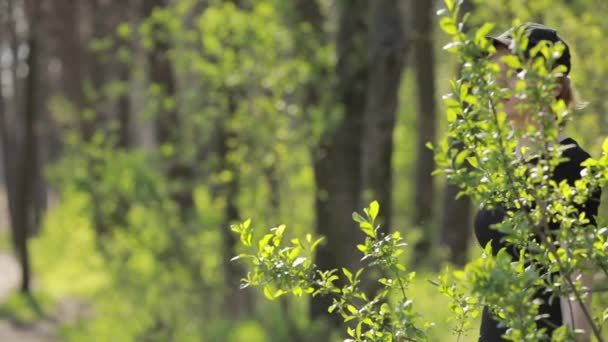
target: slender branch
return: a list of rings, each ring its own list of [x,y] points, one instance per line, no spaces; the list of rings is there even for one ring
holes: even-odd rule
[[[398,281],[402,294],[404,300],[407,300],[406,292],[405,291],[405,287],[399,275],[398,269],[397,271],[394,266],[390,268],[392,269],[391,270],[395,275]]]

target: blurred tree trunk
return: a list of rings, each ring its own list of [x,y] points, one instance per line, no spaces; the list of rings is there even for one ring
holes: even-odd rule
[[[329,113],[329,108],[322,109],[323,102],[322,97],[327,95],[327,88],[333,78],[332,71],[327,66],[319,62],[315,55],[319,49],[323,48],[329,40],[329,35],[324,29],[324,18],[317,0],[296,0],[285,4],[288,6],[284,15],[286,23],[291,26],[291,30],[296,44],[297,53],[312,64],[312,77],[305,86],[303,103],[304,113],[309,121],[313,120],[308,112],[318,109]],[[321,185],[316,178],[315,208],[316,224],[316,232],[322,234],[324,230],[331,229],[324,214],[328,211],[325,196],[326,190],[321,189]],[[311,318],[325,321],[335,326],[340,325],[341,321],[337,316],[328,314],[327,309],[331,304],[332,298],[311,298],[310,314]],[[322,155],[323,146],[312,150],[312,157],[314,164],[315,177],[320,178],[326,163],[320,158],[327,158]],[[296,327],[290,324],[290,331],[298,331]],[[286,303],[283,310],[288,313],[289,309]],[[319,262],[320,252],[316,255],[316,262]],[[328,245],[327,249],[333,248],[332,244]],[[330,260],[325,260],[325,264],[329,264]],[[296,332],[296,338],[300,338]],[[330,102],[335,102],[333,98]]]
[[[29,233],[34,222],[34,201],[36,177],[38,167],[36,122],[37,118],[37,80],[38,74],[37,43],[38,39],[36,3],[30,3],[14,2],[10,0],[3,4],[8,13],[5,24],[8,33],[9,44],[13,58],[11,68],[11,76],[13,92],[12,103],[12,114],[7,108],[4,95],[0,90],[0,132],[2,140],[4,172],[10,221],[11,236],[14,249],[20,264],[21,272],[21,279],[20,290],[27,294],[31,294],[29,252],[27,242]],[[26,62],[28,73],[25,80],[25,89],[20,89],[21,82],[16,71],[20,64],[16,50],[23,44],[18,36],[16,15],[18,7],[26,12],[25,20],[28,30],[28,36],[26,42],[28,49],[28,54]]]
[[[1,32],[3,41],[9,41],[6,45],[10,48],[12,57],[12,64],[10,70],[10,77],[13,88],[12,101],[9,100],[9,96],[5,96],[2,87],[0,87],[0,130],[2,141],[3,170],[5,189],[10,220],[11,231],[14,236],[15,234],[16,225],[14,221],[17,215],[16,210],[16,176],[17,170],[15,162],[19,155],[17,148],[20,141],[20,136],[18,133],[21,129],[18,120],[17,112],[15,104],[18,102],[17,97],[17,85],[18,81],[16,71],[17,67],[16,52],[13,50],[19,46],[15,43],[17,39],[16,34],[14,17],[14,3],[10,0],[5,0],[2,4],[6,15],[5,20],[2,24],[4,29]],[[0,69],[0,73],[5,70]]]
[[[23,28],[27,28],[28,12],[22,20],[19,13],[26,10],[27,3],[22,1],[4,0],[1,5],[6,16],[2,26],[6,35],[2,37],[8,41],[8,51],[11,57],[10,80],[12,91],[10,101],[8,95],[4,104],[3,119],[5,126],[9,131],[4,134],[6,139],[6,146],[9,150],[5,151],[6,158],[13,161],[13,165],[4,165],[6,181],[5,187],[9,211],[14,218],[19,214],[14,212],[18,197],[16,191],[16,166],[19,150],[14,150],[24,144],[25,117],[23,113],[30,104],[25,93],[27,84],[23,82],[28,80],[19,74],[18,70],[31,67],[19,56],[19,50],[28,44],[28,39],[23,37]],[[39,153],[31,161],[30,167],[34,173],[33,179],[29,180],[34,184],[27,186],[32,193],[27,195],[33,203],[28,203],[27,214],[28,237],[37,233],[42,214],[46,206],[46,183],[42,174],[42,158]],[[41,91],[41,82],[37,82],[37,97],[34,110],[40,113],[45,99]],[[41,135],[40,128],[38,124],[33,128],[37,138]],[[40,70],[40,59],[38,55],[34,62],[37,63],[36,70]],[[18,26],[22,27],[19,31]]]
[[[236,249],[238,238],[230,229],[231,225],[237,223],[241,220],[237,202],[240,190],[239,177],[239,166],[235,160],[234,155],[238,135],[232,127],[239,110],[238,102],[241,97],[248,96],[238,89],[227,86],[222,93],[227,94],[227,116],[219,120],[218,125],[219,140],[218,149],[218,154],[220,162],[220,172],[231,175],[226,179],[220,181],[220,192],[225,200],[224,222],[221,226],[224,240],[223,253],[225,285],[225,306],[228,310],[228,314],[234,319],[242,320],[252,316],[254,309],[254,299],[250,289],[240,289],[241,279],[247,274],[241,263],[230,262],[232,258],[238,254]],[[246,1],[242,0],[225,0],[242,9]]]
[[[16,166],[15,179],[15,204],[12,220],[13,232],[12,237],[21,266],[21,284],[20,288],[23,293],[31,294],[29,250],[27,245],[28,233],[32,223],[31,216],[34,205],[33,197],[34,193],[33,188],[35,184],[38,150],[37,135],[35,131],[37,118],[38,100],[37,88],[38,78],[38,62],[37,57],[38,45],[38,1],[27,1],[25,7],[29,26],[28,39],[28,55],[27,60],[28,72],[24,91],[25,99],[25,105],[23,119],[23,145],[19,148],[15,158],[12,162]]]
[[[447,248],[448,255],[448,259],[452,263],[458,266],[464,266],[467,261],[467,252],[473,224],[471,213],[471,199],[467,196],[462,196],[456,199],[459,189],[457,185],[446,183],[444,192],[442,221],[440,227],[440,242],[442,246]],[[474,4],[470,1],[465,1],[461,8],[462,14],[474,11]],[[460,65],[457,70],[460,74]]]
[[[154,46],[148,51],[149,74],[151,84],[160,87],[160,94],[156,95],[160,99],[170,98],[175,99],[176,93],[176,80],[173,66],[169,56],[171,46],[169,30],[164,24],[154,21],[152,23],[151,36]],[[194,170],[187,160],[179,153],[175,153],[166,158],[168,178],[172,181],[172,197],[179,209],[181,217],[185,220],[192,215],[194,204],[192,189],[192,182]],[[155,123],[156,129],[156,137],[161,150],[166,147],[177,151],[182,143],[180,139],[180,128],[183,124],[175,105],[167,107],[162,99],[157,107],[157,114]],[[160,10],[168,6],[169,0],[144,0],[143,7],[145,18],[150,19],[156,9]]]
[[[373,200],[378,200],[381,208],[381,222],[385,233],[390,229],[392,185],[392,173],[393,133],[399,97],[398,93],[406,55],[406,41],[402,24],[402,18],[398,0],[376,0],[371,3],[371,24],[368,62],[369,68],[369,80],[367,96],[367,103],[363,132],[362,176],[363,184],[362,205],[366,205]]]
[[[112,39],[112,47],[105,51],[91,51],[89,58],[89,65],[92,81],[96,94],[96,102],[97,112],[101,114],[101,120],[117,124],[111,127],[116,127],[117,141],[117,147],[126,148],[131,144],[130,131],[131,120],[129,95],[130,69],[126,61],[120,59],[120,49],[131,47],[129,42],[118,36],[117,28],[120,24],[131,20],[133,9],[132,4],[119,0],[90,0],[90,14],[93,20],[93,39],[99,40],[106,39]],[[112,83],[120,83],[123,91],[114,98],[108,95],[106,88]]]
[[[61,121],[57,115],[53,111],[50,105],[49,99],[56,96],[65,96],[62,72],[56,66],[64,63],[60,57],[60,49],[56,48],[60,44],[60,37],[59,23],[63,17],[56,17],[55,0],[40,0],[40,16],[39,29],[43,34],[44,39],[40,39],[38,43],[39,50],[38,51],[40,63],[40,100],[38,101],[40,110],[40,124],[42,128],[39,130],[41,143],[40,152],[40,162],[44,165],[51,163],[59,159],[63,145],[62,138]],[[40,190],[39,194],[40,198],[40,208],[47,208],[46,198],[52,191],[52,187],[45,182],[45,188]],[[45,198],[41,198],[43,194]]]
[[[17,10],[21,2],[18,0],[6,0],[7,20],[6,28],[8,35],[11,57],[11,80],[13,93],[12,96],[12,100],[9,107],[9,111],[16,117],[21,107],[22,98],[21,94],[22,90],[22,83],[18,73],[19,65],[21,61],[19,57],[19,49],[21,45],[21,40],[17,28],[18,27],[17,20]]]
[[[251,316],[254,304],[252,295],[249,289],[240,289],[241,280],[246,274],[242,264],[230,261],[234,256],[238,255],[236,248],[238,237],[231,231],[230,226],[240,221],[240,215],[237,202],[240,189],[239,180],[239,168],[234,159],[234,148],[237,135],[231,127],[232,121],[237,114],[238,108],[238,95],[235,89],[227,89],[226,93],[228,98],[227,117],[218,123],[218,155],[220,163],[220,173],[230,174],[219,186],[220,193],[225,200],[224,221],[221,227],[224,241],[223,254],[225,285],[225,307],[232,319],[244,319]]]
[[[442,246],[447,247],[448,253],[448,258],[450,262],[458,266],[464,266],[467,261],[467,252],[469,245],[470,233],[472,228],[471,209],[471,202],[469,196],[463,196],[457,199],[456,196],[461,189],[456,185],[446,184],[445,188],[440,238],[440,242]]]
[[[352,269],[357,267],[360,253],[356,248],[356,244],[363,241],[363,235],[352,220],[352,212],[358,211],[361,180],[361,146],[360,141],[365,110],[368,78],[367,45],[369,0],[354,0],[347,2],[341,1],[337,3],[338,8],[337,57],[336,74],[337,82],[335,90],[336,102],[342,104],[342,116],[337,120],[327,120],[325,132],[313,157],[316,188],[317,193],[315,200],[317,225],[317,233],[326,237],[326,243],[316,251],[316,262],[321,270],[345,267]],[[312,318],[321,318],[328,316],[327,309],[331,304],[331,298],[320,298],[312,301],[310,309]],[[322,83],[314,86],[323,87]]]
[[[83,38],[83,25],[82,11],[83,1],[61,0],[55,0],[51,3],[49,16],[54,19],[50,26],[51,35],[54,39],[54,51],[61,62],[61,75],[63,86],[63,94],[70,104],[70,114],[76,121],[81,132],[81,136],[84,141],[90,141],[95,131],[94,118],[82,114],[87,102],[85,91],[85,85],[87,77],[86,58],[86,50],[88,45]]]
[[[125,85],[124,89],[124,93],[121,94],[117,102],[118,124],[118,137],[119,135],[118,143],[118,147],[123,148],[128,148],[133,145],[133,140],[131,136],[131,127],[132,123],[131,112],[131,105],[129,96],[130,94],[129,90],[130,90],[129,84],[131,78],[129,66],[125,63],[118,62],[117,69],[118,74],[117,76],[119,81]]]
[[[393,134],[399,97],[399,91],[406,54],[406,41],[402,24],[403,19],[398,0],[374,0],[371,4],[371,21],[368,57],[369,78],[367,90],[366,109],[363,128],[362,147],[362,162],[361,166],[362,182],[361,207],[367,206],[372,200],[377,200],[380,204],[380,216],[381,232],[389,233],[391,226],[392,202],[392,172]],[[369,274],[364,277],[363,287],[371,295],[375,294],[380,287],[376,277]]]
[[[36,42],[35,77],[35,90],[36,98],[35,102],[36,122],[34,128],[34,132],[37,143],[37,152],[34,161],[34,177],[31,196],[32,202],[31,223],[29,232],[31,236],[38,234],[41,228],[44,214],[48,206],[47,200],[49,191],[49,186],[44,175],[44,169],[49,158],[49,147],[48,132],[53,131],[47,125],[48,112],[49,87],[47,66],[49,56],[48,51],[48,47],[43,37],[47,20],[46,13],[44,7],[45,0],[39,0],[34,9],[30,1],[30,13],[35,10],[36,22]]]
[[[414,60],[416,75],[416,86],[418,102],[417,131],[417,154],[415,184],[415,197],[414,224],[423,230],[421,239],[415,246],[414,264],[420,264],[429,254],[434,237],[433,222],[434,186],[431,174],[434,169],[434,160],[433,151],[426,147],[427,142],[435,142],[436,132],[435,77],[435,61],[433,41],[433,1],[423,0],[413,0],[413,24]]]

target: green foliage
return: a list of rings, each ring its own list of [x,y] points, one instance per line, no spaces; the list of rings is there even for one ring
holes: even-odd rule
[[[563,68],[552,68],[564,46],[539,44],[531,51],[529,60],[523,57],[527,41],[521,29],[514,32],[515,44],[512,55],[501,59],[510,69],[507,75],[517,75],[514,89],[501,88],[497,82],[499,67],[489,59],[480,57],[493,52],[494,48],[483,38],[492,26],[484,25],[475,33],[468,34],[454,29],[458,19],[458,11],[456,7],[452,10],[445,11],[441,20],[444,30],[452,39],[445,49],[460,56],[463,66],[460,79],[452,84],[452,92],[445,97],[449,125],[447,136],[437,149],[436,159],[440,172],[445,174],[449,181],[460,186],[461,192],[489,206],[503,205],[508,210],[508,217],[495,228],[507,235],[506,240],[520,252],[520,260],[513,260],[505,250],[493,251],[488,245],[483,256],[467,266],[464,279],[469,289],[480,298],[481,303],[490,307],[501,323],[509,327],[506,337],[510,340],[540,341],[546,338],[544,331],[536,328],[539,302],[532,300],[534,293],[543,289],[554,295],[554,301],[566,293],[572,293],[580,301],[583,296],[580,285],[570,280],[572,270],[588,264],[589,272],[605,272],[605,258],[600,244],[605,238],[605,228],[590,226],[588,218],[578,214],[578,209],[591,197],[593,192],[606,185],[608,177],[608,159],[606,150],[599,159],[588,159],[583,165],[582,179],[569,184],[564,180],[558,184],[549,177],[558,164],[564,160],[560,156],[562,151],[553,144],[558,135],[558,126],[570,120],[572,114],[562,101],[556,101],[551,93]],[[518,104],[518,110],[533,113],[532,120],[539,128],[512,129],[508,122],[501,98],[525,99]],[[529,142],[528,150],[523,149],[524,158],[539,157],[536,164],[522,162],[515,157],[516,142],[523,139]],[[571,339],[574,335],[563,327],[554,331],[553,338],[557,340]],[[549,222],[560,223],[561,229],[548,231]],[[598,326],[603,322],[594,321],[594,334],[601,339]],[[568,251],[555,243],[567,243]],[[516,74],[516,68],[525,70]]]
[[[274,228],[254,244],[251,240],[250,220],[234,226],[233,230],[241,235],[241,241],[253,250],[253,254],[243,254],[234,259],[243,259],[250,265],[250,271],[243,281],[243,287],[252,286],[262,287],[267,298],[274,299],[284,294],[322,296],[332,296],[333,304],[327,309],[330,313],[334,312],[342,316],[344,322],[354,322],[346,328],[348,336],[354,341],[398,341],[425,340],[428,323],[424,323],[413,309],[413,301],[406,293],[408,286],[415,275],[398,262],[398,257],[403,251],[404,244],[398,232],[383,236],[375,222],[379,209],[378,202],[372,202],[369,207],[364,209],[365,217],[354,212],[353,217],[359,224],[360,228],[367,236],[365,243],[357,246],[363,255],[362,260],[369,260],[368,264],[354,272],[346,268],[327,270],[319,270],[309,258],[322,239],[313,240],[312,235],[307,235],[305,242],[293,238],[289,243],[284,243],[283,237],[285,226]],[[379,268],[386,276],[378,280],[382,288],[370,297],[361,288],[361,275],[373,267]]]
[[[27,325],[43,319],[46,319],[53,309],[53,300],[46,295],[43,294],[27,295],[15,292],[5,299],[0,307],[0,318],[8,320],[14,324]]]
[[[549,338],[557,341],[572,340],[576,333],[563,326],[556,329],[551,337],[546,336],[546,330],[536,328],[541,301],[533,299],[540,290],[552,293],[554,301],[569,293],[581,301],[586,290],[579,283],[570,279],[573,270],[585,265],[593,272],[605,272],[604,242],[606,229],[600,224],[592,227],[588,218],[578,214],[578,208],[588,200],[597,189],[606,185],[608,177],[608,147],[599,159],[590,159],[584,163],[583,178],[572,183],[552,181],[550,176],[562,159],[561,151],[551,143],[557,138],[559,126],[571,120],[572,112],[563,102],[555,100],[552,93],[564,68],[553,66],[564,49],[559,45],[540,44],[531,50],[531,58],[524,58],[524,51],[528,43],[521,29],[514,32],[515,42],[511,56],[505,56],[502,61],[517,78],[513,89],[502,88],[497,82],[499,66],[484,57],[496,50],[485,37],[495,27],[490,22],[472,33],[465,33],[459,18],[460,2],[446,1],[446,9],[441,12],[440,26],[453,40],[444,48],[459,57],[463,64],[460,80],[452,82],[452,92],[445,97],[449,133],[436,149],[437,173],[444,173],[449,181],[460,186],[461,192],[488,206],[503,205],[510,209],[507,218],[495,228],[507,235],[507,241],[519,251],[519,258],[514,261],[506,250],[494,251],[487,245],[482,256],[472,262],[452,280],[446,273],[435,283],[441,293],[450,298],[454,331],[458,338],[467,333],[483,306],[489,307],[503,325],[510,327],[505,337],[510,340],[540,341]],[[380,278],[383,288],[374,299],[356,289],[362,269],[354,273],[348,269],[318,270],[309,260],[311,253],[296,240],[290,245],[283,245],[284,226],[277,227],[259,241],[257,252],[239,256],[250,262],[250,272],[243,284],[263,287],[267,297],[273,299],[285,294],[334,295],[334,301],[329,311],[339,313],[346,322],[355,321],[346,331],[355,340],[418,340],[426,337],[416,325],[400,326],[398,316],[405,315],[409,324],[416,315],[412,312],[404,290],[413,273],[406,274],[398,259],[401,245],[399,233],[379,238],[374,221],[377,209],[374,203],[365,212],[366,218],[354,212],[353,217],[367,237],[365,244],[357,246],[365,259],[372,259],[369,267],[376,266],[395,278]],[[509,124],[501,98],[526,99],[518,104],[518,109],[538,114],[533,118],[539,129],[513,130]],[[537,164],[524,163],[514,158],[517,141],[524,138],[530,145],[522,150],[525,157],[539,156]],[[234,228],[248,244],[252,245],[249,221]],[[402,292],[392,307],[387,292]],[[597,338],[601,340],[599,329],[601,319],[591,322]],[[552,232],[547,230],[549,222],[560,223],[562,229]],[[536,235],[541,236],[537,241],[530,238]],[[560,247],[556,241],[568,244]],[[341,280],[345,285],[336,285]]]
[[[194,13],[194,1],[180,0],[165,8],[158,8],[140,25],[120,24],[115,36],[94,41],[91,48],[100,54],[100,61],[116,62],[116,58],[133,68],[137,77],[145,74],[123,50],[140,43],[147,52],[161,44],[169,46],[167,56],[175,71],[175,81],[181,89],[171,97],[162,84],[150,84],[141,115],[152,120],[175,108],[179,114],[172,141],[152,149],[117,149],[117,122],[107,122],[101,109],[127,92],[130,84],[116,80],[102,85],[82,113],[57,99],[57,109],[66,115],[65,155],[49,171],[49,176],[61,196],[61,203],[46,217],[42,234],[32,244],[37,252],[34,262],[44,288],[55,297],[78,296],[92,302],[93,314],[61,330],[67,340],[134,340],[225,341],[227,335],[232,341],[285,340],[287,323],[280,319],[284,309],[274,306],[257,309],[249,319],[274,315],[274,321],[240,322],[230,320],[224,300],[230,288],[224,279],[224,234],[228,199],[223,188],[234,181],[242,188],[236,203],[243,212],[264,212],[268,223],[282,216],[299,218],[296,227],[307,226],[312,216],[306,213],[312,202],[310,183],[312,179],[308,150],[312,140],[310,132],[298,129],[304,120],[299,103],[302,94],[299,87],[310,78],[310,63],[296,53],[293,38],[272,1],[258,1],[250,7],[239,7],[226,2],[216,2]],[[187,217],[181,216],[172,194],[178,189],[191,191],[195,206]],[[75,122],[84,116],[99,125],[90,141],[83,139]],[[176,164],[192,167],[193,175],[187,179],[168,179],[166,171]],[[282,197],[287,209],[269,208],[268,199]],[[225,157],[218,152],[219,132],[225,132]],[[134,105],[132,118],[139,116]]]
[[[104,122],[106,106],[131,90],[132,84],[116,79],[94,90],[87,88],[88,104],[81,112],[62,98],[54,98],[51,107],[58,126],[69,129],[64,156],[48,173],[62,200],[45,218],[41,234],[31,242],[37,282],[50,297],[78,296],[91,303],[91,315],[61,329],[66,340],[125,341],[143,340],[216,341],[286,341],[296,332],[303,340],[315,340],[314,324],[306,319],[307,296],[332,296],[331,311],[346,320],[350,339],[363,341],[408,340],[448,341],[451,337],[447,325],[460,342],[467,336],[474,340],[481,306],[492,306],[504,324],[515,327],[508,335],[512,340],[539,340],[544,332],[532,329],[539,304],[530,300],[532,288],[544,287],[558,295],[572,288],[562,282],[552,282],[537,268],[488,250],[461,272],[441,274],[434,287],[404,268],[403,240],[399,232],[379,236],[375,219],[380,208],[375,204],[352,216],[368,239],[359,247],[365,267],[361,269],[318,270],[311,256],[321,240],[308,233],[313,223],[313,183],[310,150],[325,130],[333,128],[340,111],[332,103],[332,69],[335,65],[334,16],[332,1],[320,1],[325,17],[322,36],[295,18],[291,2],[280,0],[245,1],[242,7],[227,1],[208,1],[205,8],[197,7],[198,0],[177,0],[170,7],[158,9],[140,25],[118,24],[115,35],[91,43],[103,63],[121,62],[133,70],[135,84],[148,85],[148,72],[134,62],[133,46],[140,45],[147,52],[161,42],[169,46],[166,56],[175,69],[178,92],[170,97],[161,84],[150,84],[143,101],[134,101],[131,116],[151,121],[167,110],[179,110],[175,142],[144,150],[117,150],[117,122]],[[540,206],[527,217],[515,214],[497,229],[508,233],[510,242],[522,246],[541,219],[552,215],[568,229],[553,238],[569,242],[571,252],[542,243],[525,247],[538,253],[522,255],[563,274],[591,259],[595,271],[606,268],[606,231],[580,225],[586,218],[573,217],[573,204],[584,203],[590,189],[605,185],[606,156],[586,162],[588,177],[572,185],[547,182],[558,151],[548,149],[548,158],[531,169],[512,158],[516,137],[527,136],[545,151],[544,139],[552,139],[556,133],[552,115],[544,115],[542,137],[526,131],[512,137],[497,97],[508,96],[529,97],[531,106],[551,105],[559,120],[570,121],[575,114],[545,96],[557,75],[546,71],[559,52],[557,47],[541,46],[536,54],[549,57],[533,63],[518,58],[525,41],[520,39],[514,55],[502,59],[511,69],[526,68],[513,92],[494,85],[497,67],[478,58],[493,50],[483,37],[493,30],[509,25],[516,16],[523,21],[541,19],[558,27],[573,49],[573,75],[585,99],[594,100],[585,112],[576,114],[579,142],[599,146],[606,108],[605,53],[601,42],[607,30],[602,10],[590,10],[590,1],[477,1],[480,5],[467,20],[480,26],[475,32],[465,33],[459,15],[460,1],[447,1],[439,25],[451,38],[440,63],[444,74],[453,72],[452,58],[464,62],[462,78],[452,83],[444,104],[450,132],[435,154],[442,173],[478,202],[501,201],[522,209],[543,198],[554,207]],[[241,188],[237,203],[242,217],[256,217],[256,226],[267,227],[289,221],[290,231],[281,225],[260,236],[247,221],[233,227],[241,235],[240,259],[248,263],[250,271],[243,285],[263,287],[263,296],[276,301],[260,307],[245,321],[231,321],[225,313],[222,297],[227,290],[223,276],[222,235],[227,199],[218,189],[236,179]],[[410,106],[401,106],[395,134],[395,207],[407,209],[414,166],[415,112]],[[184,221],[169,194],[177,187],[192,189],[195,200],[194,214]],[[166,178],[168,160],[192,166],[195,176],[185,185]],[[12,297],[2,310],[25,321],[35,318],[23,299]],[[364,293],[361,280],[368,270],[383,273],[378,294]],[[215,152],[219,131],[229,132],[227,159],[230,167],[224,167]],[[76,132],[81,118],[97,123],[97,134],[87,143]],[[594,296],[594,314],[599,328],[606,319],[606,297]],[[407,77],[401,94],[403,103],[412,103],[413,78]],[[396,228],[409,220],[409,210],[398,210]],[[305,90],[312,84],[322,97],[311,101]],[[427,323],[412,309],[414,300],[416,309],[435,324]],[[288,326],[286,317],[293,320],[297,331]],[[410,228],[402,234],[412,243]],[[491,102],[496,108],[481,108]],[[573,333],[561,330],[569,339]]]

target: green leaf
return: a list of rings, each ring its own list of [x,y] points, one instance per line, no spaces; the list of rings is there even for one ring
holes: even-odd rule
[[[452,11],[454,7],[454,1],[452,0],[445,0],[445,4],[447,9],[449,10],[447,11]]]
[[[485,38],[494,27],[496,25],[493,23],[484,23],[477,31],[475,35],[475,39],[478,41],[480,41],[487,38]]]
[[[359,244],[358,246],[357,244],[357,249],[361,251],[364,254],[368,253],[367,252],[367,247],[365,245]]]
[[[457,33],[459,31],[458,30],[457,26],[452,18],[447,17],[443,17],[440,21],[440,26],[443,31],[449,35],[453,35]]]
[[[457,167],[461,166],[464,161],[469,154],[471,152],[468,150],[461,150],[457,155],[455,159],[455,163]]]
[[[353,211],[352,216],[353,221],[358,222],[358,223],[365,222],[365,219],[358,213]]]
[[[608,154],[608,138],[606,138],[603,143],[602,145],[602,149],[604,153]]]
[[[512,69],[515,69],[522,68],[522,66],[521,62],[517,56],[513,55],[506,55],[501,58],[501,59],[506,65]]]
[[[272,293],[270,287],[266,286],[263,291],[264,294],[266,298],[270,300],[274,300],[273,294]]]
[[[312,250],[310,251],[314,251],[318,245],[322,242],[323,242],[324,238],[322,237],[314,241],[310,248]]]
[[[377,201],[373,201],[370,205],[369,215],[373,222],[375,220],[379,212],[379,204]]]
[[[353,277],[352,279],[352,273],[347,269],[343,267],[342,269],[343,273],[352,284]]]
[[[284,225],[278,225],[280,226],[276,227],[274,231],[275,235],[280,236],[282,236],[286,228],[286,226]]]
[[[367,222],[363,222],[361,223],[360,224],[360,229],[367,235],[375,239],[376,237],[376,233],[371,223]]]
[[[267,234],[259,240],[258,245],[258,250],[261,251],[263,250],[265,246],[267,246],[270,241],[274,236],[273,234]]]
[[[351,305],[347,305],[347,307],[348,311],[352,314],[357,314],[358,312],[357,308],[355,306]]]
[[[473,166],[475,168],[479,168],[477,157],[472,156],[474,157],[468,157],[467,160],[471,166]]]
[[[454,110],[450,108],[449,108],[446,110],[447,118],[448,123],[452,123],[456,121],[457,119],[457,112]]]

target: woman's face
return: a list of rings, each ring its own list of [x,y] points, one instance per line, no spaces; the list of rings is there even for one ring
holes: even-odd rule
[[[489,59],[500,66],[500,72],[498,76],[497,83],[501,88],[506,88],[514,91],[517,80],[517,76],[516,72],[508,67],[501,59],[501,57],[511,54],[510,50],[502,45],[498,45],[496,53]],[[522,129],[526,127],[528,120],[528,114],[518,108],[519,100],[513,96],[509,96],[507,97],[501,97],[500,101],[503,105],[503,109],[507,117],[515,128],[520,128]]]

